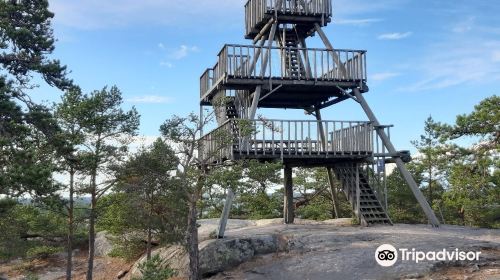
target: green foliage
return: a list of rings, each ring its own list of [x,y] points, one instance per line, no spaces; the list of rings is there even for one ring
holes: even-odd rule
[[[230,166],[221,167],[211,170],[207,177],[206,182],[205,194],[201,205],[205,212],[205,217],[220,217],[225,197],[226,190],[231,189],[238,194],[233,204],[234,209],[231,213],[231,217],[256,219],[273,218],[279,217],[283,207],[282,198],[276,192],[269,194],[270,188],[282,183],[280,177],[282,164],[270,162],[263,163],[253,160],[250,161],[242,161]]]
[[[137,260],[137,258],[143,254],[145,245],[143,238],[140,238],[132,234],[127,235],[120,235],[116,237],[112,237],[111,240],[113,247],[109,255],[111,257],[116,257],[124,259],[128,261],[132,261]]]
[[[170,278],[178,274],[174,270],[167,267],[163,264],[161,258],[157,255],[153,255],[151,259],[139,265],[139,269],[142,275],[140,278],[133,278],[133,280],[165,280]]]
[[[33,272],[29,272],[24,276],[23,280],[39,280],[39,277],[32,273]]]
[[[29,81],[31,74],[38,72],[49,85],[54,85],[61,88],[70,85],[70,81],[65,78],[66,68],[60,65],[59,61],[55,60],[51,60],[46,56],[53,52],[55,39],[53,37],[53,32],[51,26],[51,19],[55,15],[48,10],[48,1],[20,0],[22,1],[0,1],[0,47],[3,51],[0,57],[1,67],[14,77],[19,83],[24,84]]]
[[[500,161],[498,157],[500,141],[500,97],[492,96],[480,102],[472,113],[457,116],[456,122],[452,125],[436,123],[430,117],[425,124],[425,133],[419,142],[415,142],[421,156],[408,166],[436,213],[445,223],[484,227],[498,228],[500,219],[500,202],[499,174]],[[389,211],[394,222],[425,222],[411,193],[397,171],[388,177],[389,199]],[[474,137],[480,141],[470,147],[461,147],[453,140],[459,140],[464,137]],[[432,184],[432,190],[428,187]]]
[[[394,170],[387,178],[388,202],[388,208],[389,215],[394,223],[407,223],[411,224],[420,223],[426,223],[426,219],[422,212],[421,208],[409,187],[399,171],[400,170]],[[415,164],[407,164],[408,169],[418,184],[422,181],[421,173],[417,172]]]
[[[252,193],[254,192],[246,192],[241,194],[239,198],[235,202],[235,208],[232,214],[240,218],[255,219],[264,219],[277,218],[282,217],[283,205],[283,194],[277,191],[271,194],[260,192]]]
[[[443,167],[447,164],[446,151],[447,147],[439,144],[439,128],[437,123],[430,117],[425,121],[424,128],[424,135],[421,136],[419,141],[413,141],[414,146],[418,149],[419,153],[418,157],[415,158],[414,163],[419,163],[415,166],[418,170],[418,171],[422,177],[422,189],[425,189],[424,194],[432,206],[435,198],[440,196],[439,192],[442,192],[441,184],[444,179],[443,177],[445,171]]]
[[[13,200],[3,199],[0,202],[0,227],[3,231],[0,235],[0,259],[8,259],[27,256],[35,252],[39,252],[43,251],[49,247],[54,247],[54,240],[64,237],[65,230],[65,222],[64,217],[54,212],[48,211],[32,205],[26,205],[20,204]]]
[[[332,213],[331,215],[332,207],[331,201],[323,198],[319,199],[319,198],[303,206],[298,209],[296,215],[301,218],[305,219],[318,220],[327,220],[332,218]]]
[[[63,251],[64,249],[63,247],[59,247],[43,245],[41,246],[35,247],[28,249],[27,254],[28,257],[41,259],[45,259],[54,254]]]
[[[475,106],[475,110],[471,113],[458,116],[454,125],[441,125],[440,128],[441,135],[443,140],[451,140],[466,136],[478,136],[494,145],[489,147],[490,148],[498,149],[500,142],[500,97],[495,95],[490,97],[485,99]]]
[[[302,168],[296,170],[296,176],[294,179],[294,192],[301,194],[296,203],[297,209],[297,213],[301,218],[319,220],[334,219],[333,200],[330,189],[330,185],[327,172],[325,168],[316,168],[310,169]],[[340,182],[336,182],[335,189],[338,202],[338,209],[337,209],[339,217],[352,217],[352,208],[347,201],[340,187]]]
[[[52,178],[52,172],[56,170],[53,160],[54,152],[58,150],[60,142],[54,137],[57,133],[58,128],[49,109],[44,106],[33,103],[25,91],[35,86],[32,82],[32,78],[37,74],[48,84],[63,89],[70,87],[72,82],[66,79],[66,68],[56,60],[51,60],[48,56],[54,51],[54,42],[53,33],[50,25],[53,15],[48,9],[48,1],[20,0],[22,1],[0,1],[0,133],[0,194],[16,197],[26,194],[33,196],[46,196],[56,191],[57,187]]]
[[[134,256],[141,250],[145,249],[148,232],[151,232],[152,238],[161,243],[179,243],[183,241],[186,227],[185,218],[187,214],[187,205],[184,191],[180,188],[180,184],[173,174],[178,164],[178,160],[171,148],[159,138],[150,147],[142,148],[117,170],[118,183],[114,189],[115,193],[105,196],[97,203],[100,214],[97,225],[100,230],[105,230],[117,236],[114,241],[115,247],[114,254],[127,257]]]
[[[282,184],[281,176],[282,164],[281,162],[266,162],[262,163],[255,160],[251,160],[243,163],[245,167],[245,172],[244,176],[248,179],[247,184],[252,190],[259,192],[266,192],[270,186]]]

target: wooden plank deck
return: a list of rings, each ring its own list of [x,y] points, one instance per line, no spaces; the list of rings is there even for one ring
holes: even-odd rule
[[[247,45],[225,45],[219,54],[218,62],[214,67],[206,70],[200,78],[200,101],[202,105],[210,105],[211,98],[222,89],[238,89],[254,91],[257,86],[268,92],[282,85],[281,93],[286,94],[295,91],[310,97],[315,96],[315,92],[321,94],[310,103],[319,103],[341,94],[339,87],[345,90],[357,87],[366,88],[367,75],[366,70],[366,52],[362,50],[331,50],[310,48],[305,49],[297,48],[283,48],[279,47],[265,48]],[[285,63],[284,59],[290,58],[290,53],[298,51],[301,57],[301,64]],[[335,57],[341,58],[343,62],[342,68],[346,69],[345,73],[339,70]],[[266,64],[263,60],[265,56],[269,59]],[[294,71],[291,67],[299,67],[298,71]],[[269,51],[268,56],[262,54]],[[303,100],[295,102],[301,104]],[[276,105],[268,105],[273,108]]]
[[[318,161],[322,161],[334,159],[360,159],[373,156],[374,127],[369,123],[354,121],[319,121],[305,120],[301,121],[279,120],[238,120],[232,119],[200,139],[202,157],[210,162],[222,162],[226,160],[251,159],[267,160],[272,159],[286,160],[291,159],[300,159]],[[321,137],[323,132],[325,136]]]

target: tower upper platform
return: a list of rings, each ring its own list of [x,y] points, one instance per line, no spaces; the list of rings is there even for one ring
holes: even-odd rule
[[[317,22],[320,26],[325,26],[331,21],[332,13],[332,7],[331,0],[248,0],[245,6],[245,14],[246,32],[245,37],[248,39],[254,39],[268,22],[276,15],[279,23],[289,23],[296,24],[297,28],[306,31],[311,31]]]

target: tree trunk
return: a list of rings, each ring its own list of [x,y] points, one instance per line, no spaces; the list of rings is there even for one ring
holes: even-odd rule
[[[147,241],[147,249],[146,247],[147,253],[147,260],[150,260],[151,258],[152,241],[152,233],[151,228],[148,228]]]
[[[432,184],[432,165],[430,165],[429,168],[429,187],[428,185],[429,189],[429,202],[432,208],[433,201]]]
[[[189,280],[200,280],[199,269],[198,234],[197,222],[197,218],[196,199],[190,196],[189,205],[188,226],[187,237],[189,260]]]
[[[94,249],[95,241],[95,219],[96,197],[96,174],[93,174],[92,177],[91,201],[91,205],[89,221],[89,244],[88,259],[88,263],[86,279],[91,280],[93,279],[93,267],[94,257],[95,247]]]
[[[462,206],[459,211],[459,217],[463,226],[465,226],[465,210],[464,206]]]
[[[67,248],[67,254],[66,277],[67,280],[71,280],[72,276],[72,261],[73,245],[74,223],[74,219],[73,215],[74,209],[74,178],[75,172],[73,168],[70,168],[69,198],[68,217],[68,225]]]

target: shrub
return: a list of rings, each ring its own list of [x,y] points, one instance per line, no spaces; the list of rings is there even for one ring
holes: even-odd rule
[[[39,258],[44,259],[49,257],[49,256],[59,252],[63,250],[63,248],[62,247],[44,246],[46,245],[42,246],[39,246],[31,248],[27,251],[27,256],[33,258]]]
[[[168,279],[178,274],[172,269],[167,266],[163,265],[159,255],[154,255],[151,259],[139,265],[139,269],[143,277],[138,278],[134,278],[131,280],[163,280]]]

